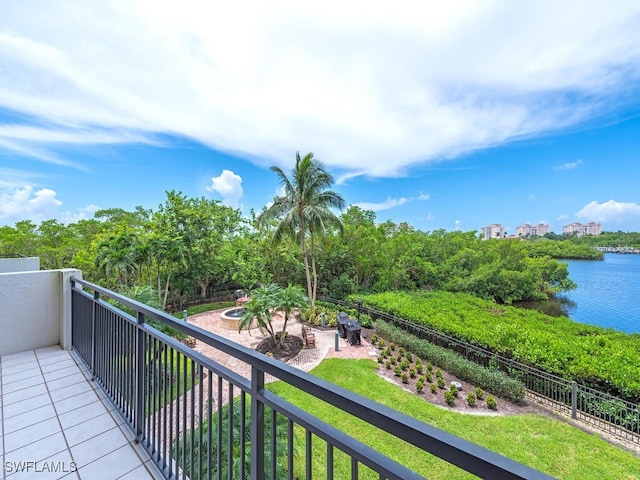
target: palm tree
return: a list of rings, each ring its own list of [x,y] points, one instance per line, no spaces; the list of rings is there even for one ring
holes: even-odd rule
[[[316,233],[325,234],[329,226],[336,226],[342,231],[342,224],[340,220],[330,209],[334,208],[343,209],[345,202],[341,195],[328,189],[334,184],[334,177],[326,171],[322,163],[315,159],[311,152],[301,158],[299,152],[296,152],[296,162],[290,178],[277,166],[272,166],[271,170],[276,173],[283,188],[284,194],[275,198],[273,204],[260,215],[258,219],[261,226],[273,219],[280,219],[275,229],[273,240],[276,244],[286,235],[294,237],[300,241],[307,283],[307,290],[312,306],[315,302],[317,289],[317,275],[315,267],[314,237]],[[313,268],[313,281],[309,261],[309,254],[306,242],[307,232],[311,239],[311,261]]]
[[[286,337],[286,330],[288,321],[295,310],[305,306],[309,303],[309,299],[305,295],[303,289],[297,286],[289,286],[285,288],[273,283],[261,286],[251,292],[250,299],[244,306],[245,311],[238,324],[238,331],[251,328],[255,320],[261,332],[267,332],[271,338],[272,344],[276,347],[280,346]],[[282,311],[284,318],[284,323],[280,334],[274,330],[273,317],[277,311]]]

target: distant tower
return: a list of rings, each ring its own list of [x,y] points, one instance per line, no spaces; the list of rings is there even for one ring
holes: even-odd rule
[[[481,229],[481,233],[484,240],[495,238],[497,239],[504,238],[505,234],[504,228],[499,224],[491,224]]]

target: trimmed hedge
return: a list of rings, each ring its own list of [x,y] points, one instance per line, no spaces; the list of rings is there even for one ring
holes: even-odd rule
[[[572,321],[566,317],[553,317],[531,310],[501,305],[468,295],[437,291],[421,292],[388,292],[363,296],[366,306],[417,323],[520,362],[635,403],[640,403],[640,334],[630,334]]]
[[[491,370],[469,361],[458,354],[447,349],[432,344],[386,322],[378,320],[373,324],[378,334],[399,345],[403,346],[417,355],[462,380],[473,384],[500,397],[518,404],[523,402],[526,391],[524,384],[517,380],[509,377],[502,372]]]

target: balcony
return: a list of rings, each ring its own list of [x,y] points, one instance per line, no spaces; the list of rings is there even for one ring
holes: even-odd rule
[[[39,468],[39,478],[193,478],[274,478],[341,478],[417,479],[423,477],[378,452],[265,388],[265,379],[270,377],[287,383],[405,441],[408,447],[443,459],[482,478],[537,479],[551,478],[541,473],[228,340],[83,280],[78,270],[0,274],[0,342],[2,462],[6,479],[31,478]],[[170,326],[232,357],[243,368],[231,369],[163,334],[150,324]],[[131,315],[106,302],[111,299],[135,314]]]

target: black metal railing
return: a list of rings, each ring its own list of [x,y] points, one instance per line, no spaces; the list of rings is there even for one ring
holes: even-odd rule
[[[640,406],[631,402],[563,378],[503,356],[413,321],[405,319],[360,304],[355,304],[323,296],[322,300],[367,314],[373,319],[381,319],[400,327],[411,333],[432,343],[455,351],[469,360],[489,368],[498,369],[523,382],[529,393],[536,401],[553,409],[569,415],[574,419],[582,421],[617,437],[640,445]]]
[[[479,477],[509,479],[542,479],[551,477],[424,423],[224,338],[78,278],[72,278],[72,326],[73,346],[147,452],[167,478],[289,479],[298,478],[372,478],[405,480],[423,477],[265,388],[267,378],[278,379],[416,447],[424,454],[432,454]],[[231,370],[155,329],[147,323],[151,319],[168,325],[232,357],[246,366],[246,376]],[[131,315],[107,303],[108,298],[135,313]]]

